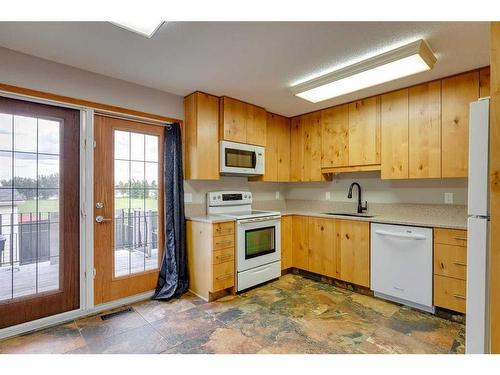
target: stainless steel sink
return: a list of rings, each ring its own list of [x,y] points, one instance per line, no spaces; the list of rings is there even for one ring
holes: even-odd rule
[[[371,218],[375,216],[371,215],[370,215],[362,213],[354,213],[336,212],[327,212],[323,213],[323,214],[335,216],[343,216],[354,217],[358,217]]]

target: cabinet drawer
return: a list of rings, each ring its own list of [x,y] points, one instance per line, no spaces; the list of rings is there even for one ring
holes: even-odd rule
[[[467,247],[467,231],[463,230],[459,230],[443,229],[436,228],[434,231],[434,244],[444,244],[451,245]]]
[[[212,264],[218,264],[230,261],[234,261],[234,248],[224,248],[226,249],[215,250],[213,253],[212,260]]]
[[[434,250],[434,274],[444,276],[457,278],[462,280],[466,280],[467,266],[467,250],[465,247],[441,244],[436,244]]]
[[[434,305],[462,313],[466,312],[466,281],[438,275],[434,275]]]
[[[234,286],[234,261],[229,261],[223,263],[212,265],[213,269],[212,292],[216,292],[224,289],[229,288]]]
[[[233,234],[229,235],[216,237],[213,238],[213,251],[225,248],[234,248],[235,241],[234,240],[234,235]]]
[[[213,235],[214,237],[228,235],[230,234],[234,234],[234,222],[227,222],[225,223],[218,223],[213,225]]]

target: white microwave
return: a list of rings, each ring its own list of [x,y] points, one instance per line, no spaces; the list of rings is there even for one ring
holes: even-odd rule
[[[246,144],[227,141],[220,141],[220,175],[238,175],[255,176],[264,174],[265,152],[264,147],[260,146]]]

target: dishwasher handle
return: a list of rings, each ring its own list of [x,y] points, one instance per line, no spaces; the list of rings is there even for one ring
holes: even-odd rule
[[[376,230],[375,233],[381,235],[395,237],[408,239],[421,240],[425,240],[426,236],[422,234],[414,234],[406,233],[396,232],[385,230]]]

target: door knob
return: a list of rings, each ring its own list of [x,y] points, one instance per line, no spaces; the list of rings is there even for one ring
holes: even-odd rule
[[[96,215],[95,221],[98,223],[108,222],[112,221],[112,219],[106,218],[102,217],[104,216],[99,215],[97,217]]]

